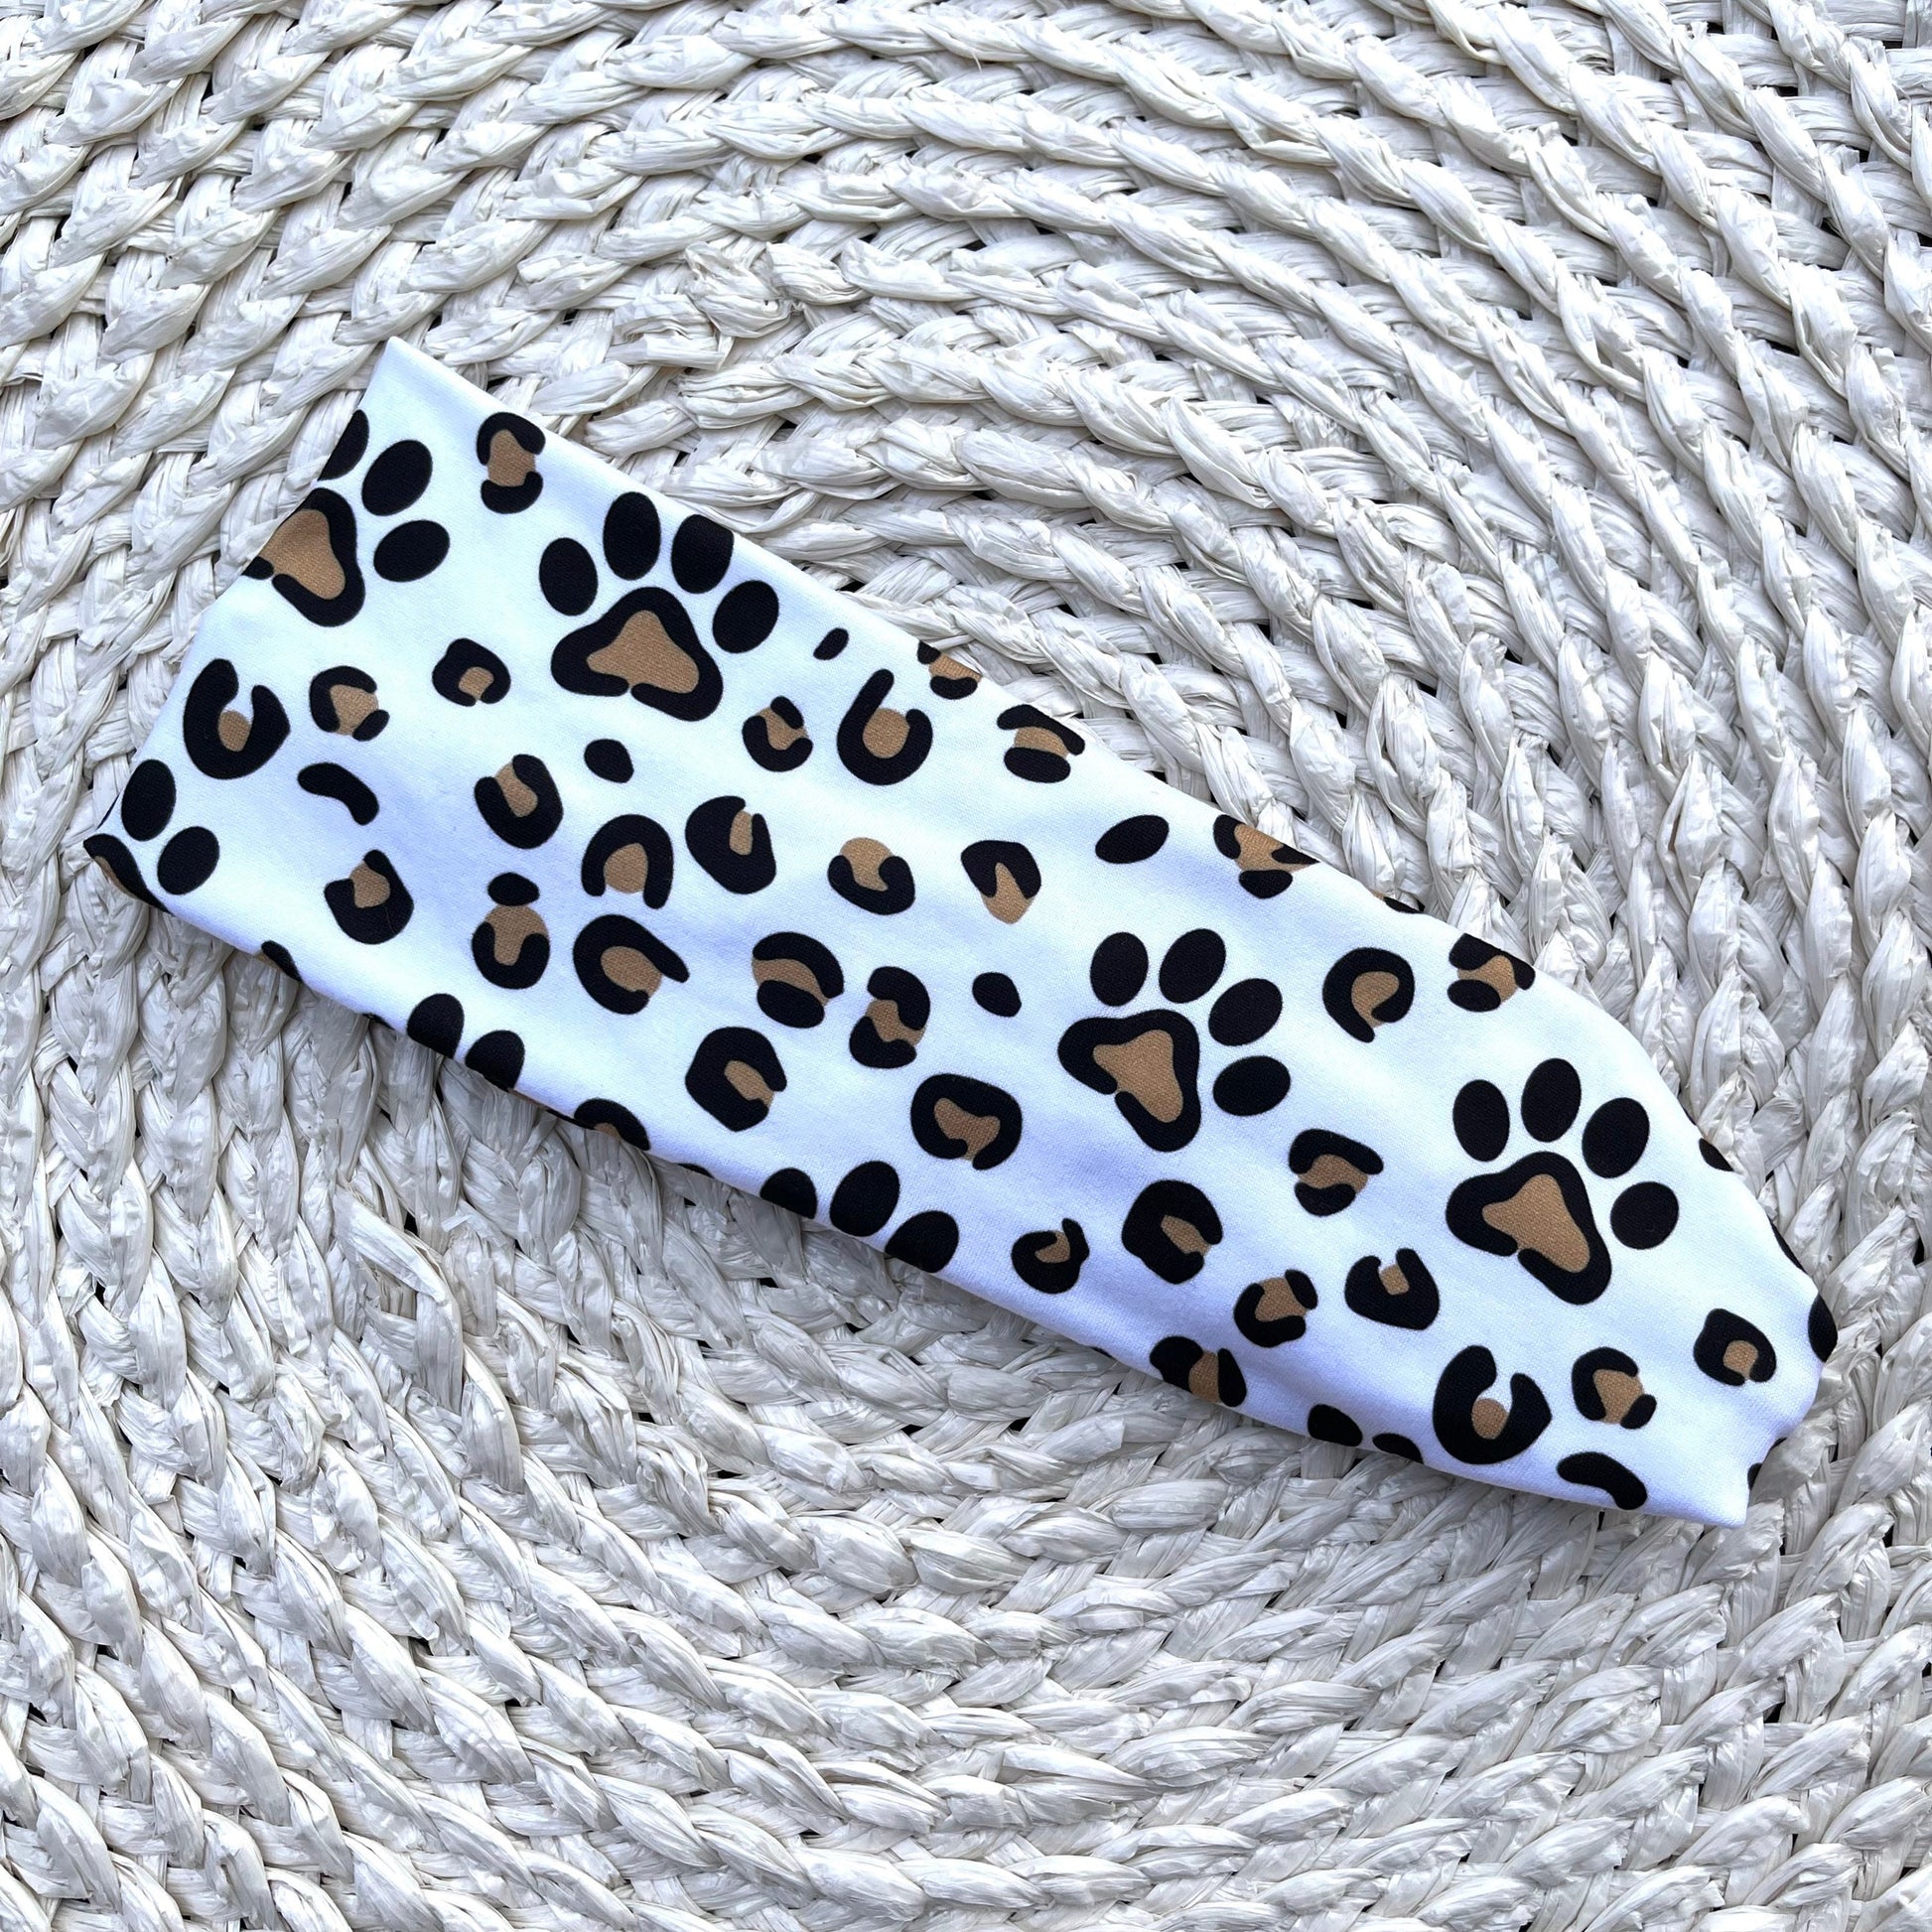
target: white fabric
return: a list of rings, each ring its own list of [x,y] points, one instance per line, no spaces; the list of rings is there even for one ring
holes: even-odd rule
[[[1278,1424],[1530,1489],[1722,1522],[1742,1522],[1749,1474],[1809,1405],[1832,1324],[1743,1185],[1699,1139],[1630,1035],[1567,989],[1149,778],[948,658],[921,664],[908,637],[712,523],[631,491],[621,474],[394,345],[323,482],[207,616],[97,854],[173,910],[572,1117],[808,1212],[1142,1367]]]

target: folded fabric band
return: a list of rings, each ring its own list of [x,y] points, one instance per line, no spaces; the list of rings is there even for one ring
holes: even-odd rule
[[[212,608],[114,813],[86,847],[127,888],[582,1124],[710,1172],[1194,1391],[1286,1427],[1537,1492],[1734,1524],[1758,1461],[1809,1406],[1833,1319],[1741,1181],[1684,1116],[1630,1035],[1525,962],[1373,896],[1276,839],[1136,772],[1086,737],[696,514],[686,514],[399,345],[391,346],[317,486]]]

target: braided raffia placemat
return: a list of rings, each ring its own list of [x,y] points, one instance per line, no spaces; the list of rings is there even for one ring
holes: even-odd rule
[[[1932,28],[1920,0],[1376,0],[772,5],[56,0],[0,7],[0,453],[7,635],[0,667],[0,1932],[248,1926],[304,1932],[1076,1927],[1875,1932],[1930,1927],[1932,1507],[1924,1225],[1932,557]],[[312,477],[392,334],[881,607],[1182,786],[1535,958],[1627,1021],[1816,1270],[1846,1334],[1812,1417],[1767,1463],[1745,1528],[1706,1534],[1528,1500],[1258,1428],[1052,1339],[772,1209],[571,1129],[116,894],[79,856],[205,609]]]

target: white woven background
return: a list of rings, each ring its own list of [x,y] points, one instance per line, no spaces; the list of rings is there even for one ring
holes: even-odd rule
[[[604,0],[66,0],[0,5],[0,1932],[248,1926],[302,1932],[1078,1929],[1873,1932],[1931,1928],[1932,1527],[1927,1005],[1932,798],[1932,8],[1902,0],[1167,0],[626,6]],[[1813,1417],[1769,1461],[1747,1527],[1724,1534],[1535,1502],[1254,1427],[1046,1337],[829,1234],[559,1123],[119,896],[79,856],[205,609],[313,475],[393,334],[978,661],[1167,778],[1535,958],[1626,1020],[1814,1266],[1846,1333]]]

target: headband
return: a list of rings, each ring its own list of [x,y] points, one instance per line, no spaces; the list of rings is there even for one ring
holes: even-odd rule
[[[124,887],[579,1124],[715,1174],[1207,1398],[1311,1436],[1549,1495],[1735,1524],[1758,1461],[1807,1410],[1836,1333],[1831,1315],[1741,1180],[1683,1114],[1635,1040],[1598,1010],[1520,959],[1371,894],[1278,839],[1136,771],[1064,718],[1006,696],[959,656],[924,646],[702,514],[687,514],[400,345],[391,345],[317,484],[211,609],[112,814],[85,847]]]

